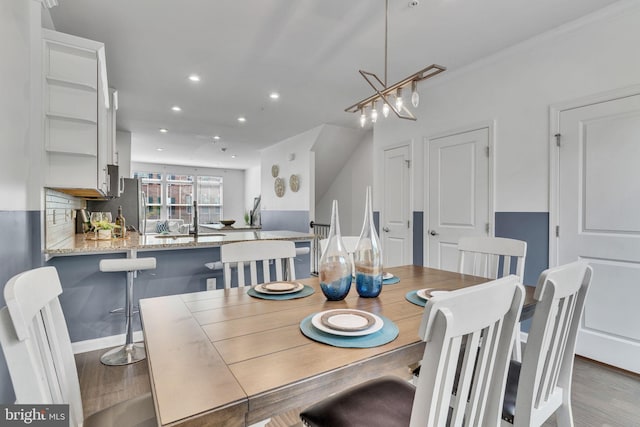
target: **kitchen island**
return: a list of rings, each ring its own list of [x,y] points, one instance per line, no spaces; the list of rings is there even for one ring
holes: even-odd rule
[[[136,251],[149,251],[217,247],[227,243],[246,241],[269,240],[287,240],[299,242],[310,242],[314,236],[310,234],[284,230],[280,231],[245,231],[220,229],[214,232],[201,233],[197,235],[171,234],[152,234],[144,235],[133,232],[127,234],[127,238],[117,238],[106,240],[93,240],[89,235],[77,234],[73,236],[47,248],[45,252],[47,260],[58,256],[83,255],[101,253],[129,253],[135,256]]]
[[[56,266],[63,288],[60,298],[75,351],[84,351],[124,342],[125,323],[122,313],[109,313],[114,309],[124,306],[126,274],[122,273],[104,273],[99,271],[99,260],[128,257],[154,257],[157,261],[157,269],[138,272],[135,280],[134,291],[135,299],[204,291],[210,289],[223,288],[223,275],[221,270],[211,270],[204,265],[220,260],[220,245],[239,241],[272,240],[289,240],[294,242],[299,253],[295,261],[296,279],[310,277],[310,265],[309,250],[313,234],[289,231],[234,231],[228,234],[222,230],[214,233],[204,233],[197,236],[183,235],[139,235],[133,232],[125,239],[114,239],[103,241],[86,239],[81,233],[45,249],[46,265]],[[134,318],[134,330],[141,330],[137,314]]]

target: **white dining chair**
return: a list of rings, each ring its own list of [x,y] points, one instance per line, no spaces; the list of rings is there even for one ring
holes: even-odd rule
[[[592,270],[584,260],[573,263],[545,270],[539,278],[534,297],[537,301],[522,364],[511,360],[504,401],[502,426],[521,426],[534,427],[542,425],[555,412],[558,426],[574,426],[571,405],[571,385],[577,335],[585,300],[592,277]]]
[[[458,240],[459,264],[458,272],[486,278],[493,279],[506,276],[510,274],[514,274],[519,277],[521,281],[524,279],[524,272],[527,247],[527,243],[524,241],[506,238],[494,237],[463,237]],[[514,273],[511,272],[512,258],[515,258],[516,264]],[[502,262],[502,270],[499,269],[500,262]]]
[[[19,274],[9,280],[3,290],[7,306],[0,309],[0,344],[4,353],[15,395],[17,404],[69,404],[69,425],[90,427],[99,426],[156,426],[157,424],[151,393],[109,407],[84,419],[78,376],[69,336],[59,299],[62,289],[56,269],[52,267],[42,267]]]
[[[458,242],[459,261],[458,272],[491,279],[503,277],[514,273],[520,280],[524,284],[524,274],[527,246],[526,241],[496,237],[462,237]],[[520,340],[520,331],[516,330],[514,337],[513,358],[518,361],[522,361],[522,344]],[[515,261],[515,271],[511,273],[513,261]],[[502,269],[499,268],[502,262]]]
[[[349,255],[350,260],[352,267],[352,273],[355,274],[355,268],[354,255],[357,245],[360,236],[341,236],[343,242],[346,250]],[[320,242],[321,251],[321,255],[323,254],[326,248],[328,243],[328,239],[321,239]]]
[[[379,427],[409,426],[413,427],[436,426],[495,426],[499,424],[513,332],[517,324],[524,299],[525,292],[517,277],[512,275],[501,279],[436,296],[427,301],[419,332],[426,345],[422,362],[422,372],[415,387],[407,381],[394,377],[375,379],[332,396],[302,412],[300,416],[305,425],[313,427]],[[458,366],[460,374],[455,374]]]
[[[279,281],[288,280],[295,280],[295,271],[294,262],[296,255],[295,243],[291,241],[267,240],[261,241],[248,241],[225,244],[221,246],[221,261],[223,265],[225,288],[230,288],[233,281],[233,271],[236,271],[238,288],[246,286],[245,273],[245,264],[250,267],[250,285],[271,282],[271,273],[270,264],[273,263],[275,267],[275,280]],[[259,279],[257,266],[260,261],[262,268],[262,275]]]

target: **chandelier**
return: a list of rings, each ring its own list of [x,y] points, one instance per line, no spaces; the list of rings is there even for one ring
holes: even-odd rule
[[[387,118],[391,110],[401,119],[416,120],[416,118],[410,110],[406,106],[403,99],[403,89],[410,86],[411,94],[411,103],[415,109],[419,104],[419,94],[417,90],[417,86],[418,82],[428,79],[446,70],[446,67],[434,64],[428,66],[391,85],[387,85],[387,73],[388,65],[387,56],[388,34],[388,0],[385,0],[385,34],[384,57],[384,80],[381,80],[376,74],[361,70],[358,71],[376,93],[345,109],[346,112],[360,112],[360,124],[363,128],[367,121],[366,110],[370,109],[370,119],[373,124],[378,120],[378,105],[380,102],[382,109],[382,115]],[[419,1],[414,0],[409,3],[410,6],[416,6]]]

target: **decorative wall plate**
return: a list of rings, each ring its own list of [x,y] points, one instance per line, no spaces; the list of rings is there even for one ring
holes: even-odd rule
[[[279,166],[277,164],[273,164],[271,170],[272,175],[274,178],[278,177],[279,171]]]
[[[286,185],[286,184],[283,178],[277,178],[275,179],[274,188],[275,194],[279,197],[283,197],[285,193]]]
[[[299,179],[298,175],[292,174],[290,177],[289,182],[290,188],[293,192],[297,192],[299,190],[300,186]]]

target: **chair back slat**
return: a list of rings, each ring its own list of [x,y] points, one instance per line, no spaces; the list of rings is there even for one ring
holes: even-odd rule
[[[500,415],[512,338],[524,299],[524,289],[515,275],[434,297],[427,302],[420,328],[420,335],[427,342],[413,405],[410,426],[446,425],[450,409],[454,408],[451,416],[452,426],[497,425]],[[460,374],[456,381],[456,370],[460,364]]]
[[[592,270],[585,261],[579,261],[544,271],[539,278],[534,297],[537,303],[524,353],[516,398],[515,419],[519,425],[540,424],[563,403],[563,394],[570,395],[570,390],[577,333],[586,297],[591,280]],[[556,405],[552,409],[548,405]]]
[[[17,403],[40,404],[51,404],[66,403],[70,404],[70,426],[82,426],[83,416],[79,382],[69,335],[58,297],[62,291],[57,273],[54,267],[43,267],[19,274],[8,281],[4,290],[7,307],[0,309],[0,340],[14,388]]]
[[[280,281],[287,280],[287,274],[291,281],[295,279],[294,262],[296,255],[295,243],[288,241],[265,240],[261,241],[240,242],[221,245],[221,260],[224,266],[224,278],[225,288],[230,288],[232,284],[233,271],[236,270],[238,287],[246,286],[244,269],[247,264],[250,270],[250,286],[271,281],[271,270],[270,265],[273,261],[276,280]],[[257,264],[260,263],[262,268],[262,274],[258,275]],[[286,275],[283,267],[283,260],[287,266]],[[233,265],[238,266],[233,269]]]

